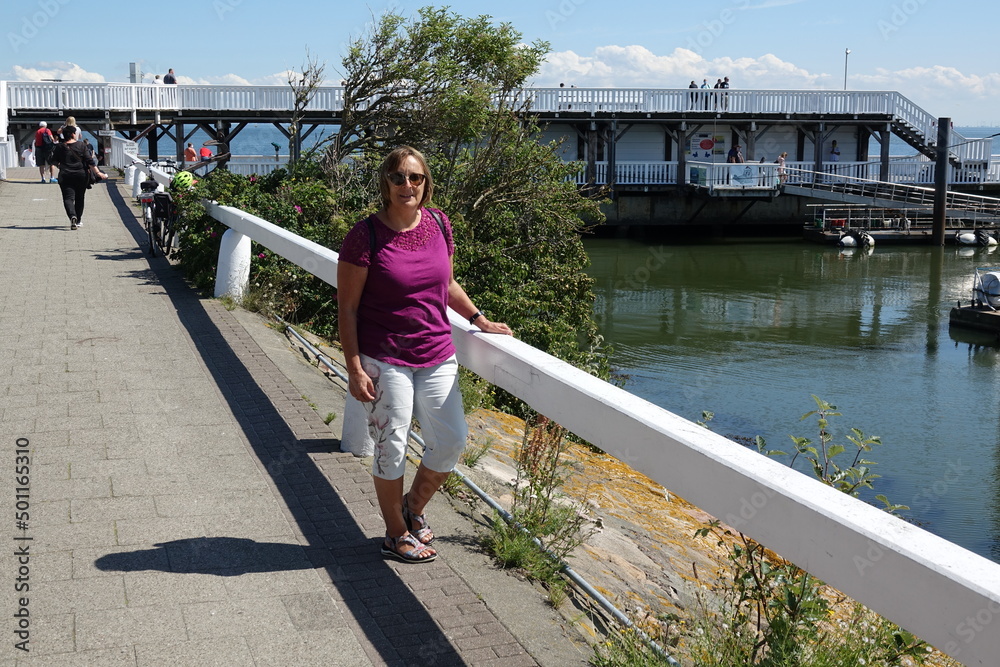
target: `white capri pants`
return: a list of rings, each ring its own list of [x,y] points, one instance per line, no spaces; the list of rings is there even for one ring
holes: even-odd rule
[[[373,453],[373,476],[392,481],[403,476],[405,467],[405,455],[411,420],[415,416],[419,422],[425,447],[421,463],[434,472],[449,472],[454,469],[466,444],[468,433],[458,382],[458,363],[455,356],[435,366],[420,368],[391,365],[361,354],[362,367],[375,384],[375,401],[361,403],[348,393],[344,425],[344,449],[361,455]],[[361,434],[360,420],[367,422],[364,444],[356,442]]]

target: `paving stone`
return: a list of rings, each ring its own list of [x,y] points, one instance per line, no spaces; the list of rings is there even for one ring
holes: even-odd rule
[[[306,631],[282,635],[270,634],[247,638],[257,667],[286,667],[290,665],[317,665],[336,664],[351,665],[369,663],[368,658],[355,641],[341,630]]]
[[[157,606],[85,612],[76,614],[76,637],[78,650],[92,650],[113,646],[132,647],[138,644],[159,644],[175,642],[179,638],[184,637],[186,631],[179,606],[156,605]]]
[[[135,650],[129,646],[104,649],[87,650],[56,654],[43,654],[25,659],[19,659],[17,663],[18,667],[136,667]]]
[[[327,592],[325,592],[283,596],[280,598],[292,623],[298,631],[323,630],[345,624],[343,611]]]
[[[80,613],[96,610],[103,610],[125,608],[126,602],[124,579],[120,576],[116,578],[94,579],[70,579],[55,581],[32,583],[31,594],[33,612],[41,616],[68,613]]]
[[[114,523],[110,521],[98,521],[70,524],[68,518],[64,524],[56,526],[40,526],[35,532],[35,549],[42,552],[51,551],[61,551],[82,548],[113,547],[117,545]]]
[[[280,599],[269,598],[248,600],[221,600],[192,604],[183,604],[182,608],[188,636],[192,640],[206,640],[216,637],[238,636],[243,637],[266,635],[271,633],[286,634],[295,632],[297,629],[290,618],[285,606]]]
[[[124,574],[125,589],[129,605],[133,607],[143,607],[166,604],[174,605],[223,600],[228,597],[221,577],[193,572],[131,572]]]
[[[151,518],[118,520],[114,522],[118,545],[144,545],[169,542],[174,540],[189,539],[204,536],[204,531],[199,518],[190,518],[186,519],[172,518],[150,517]]]
[[[71,613],[53,614],[39,616],[34,619],[31,629],[30,656],[42,656],[63,654],[74,650],[74,632],[75,616]]]
[[[108,520],[156,517],[155,504],[152,497],[116,497],[114,498],[86,499],[77,499],[70,501],[70,519],[74,522],[80,522],[95,521],[101,519]]]
[[[256,667],[249,645],[243,637],[218,637],[213,639],[161,644],[141,644],[135,647],[136,665],[140,667],[160,667],[167,664],[173,667]]]

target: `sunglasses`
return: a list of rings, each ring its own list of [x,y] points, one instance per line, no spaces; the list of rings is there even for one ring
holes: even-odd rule
[[[408,180],[411,185],[416,186],[420,186],[425,180],[427,175],[420,173],[416,173],[404,174],[400,172],[391,172],[386,175],[388,179],[394,186],[401,186]]]

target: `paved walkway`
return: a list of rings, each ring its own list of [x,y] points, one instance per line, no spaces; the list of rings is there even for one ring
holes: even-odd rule
[[[326,425],[274,358],[274,332],[191,291],[163,258],[150,259],[140,250],[140,230],[128,194],[120,184],[99,185],[89,192],[81,230],[69,230],[56,185],[38,183],[37,170],[12,169],[0,187],[0,439],[5,478],[0,556],[2,664],[23,665],[583,665],[588,656],[530,586],[492,568],[473,546],[474,532],[446,513],[447,502],[438,499],[441,557],[433,564],[414,566],[383,560],[377,551],[382,529],[367,464],[339,451],[338,433]]]

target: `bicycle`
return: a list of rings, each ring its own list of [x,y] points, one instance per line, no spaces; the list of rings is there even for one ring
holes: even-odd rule
[[[172,252],[177,231],[179,217],[177,208],[169,191],[158,191],[159,185],[152,177],[151,166],[163,166],[168,173],[175,174],[182,172],[194,172],[199,168],[212,164],[221,165],[230,159],[229,147],[225,142],[214,140],[203,144],[218,146],[219,152],[210,159],[181,167],[172,159],[165,160],[161,163],[147,159],[142,162],[147,168],[147,179],[140,184],[139,200],[143,210],[143,221],[147,236],[150,255],[155,257],[157,246],[166,258]]]
[[[156,256],[158,247],[165,258],[169,255],[173,248],[173,243],[176,232],[177,211],[171,195],[168,191],[158,191],[159,185],[152,177],[151,171],[148,171],[146,180],[140,183],[140,193],[138,198],[142,209],[143,224],[147,235],[148,248],[150,256]],[[176,173],[177,169],[173,160],[167,160],[161,165],[151,160],[142,161],[149,170],[154,164],[165,167]]]

